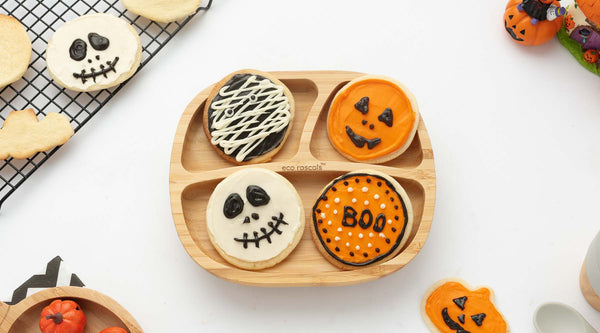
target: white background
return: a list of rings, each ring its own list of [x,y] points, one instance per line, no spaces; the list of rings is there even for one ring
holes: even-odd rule
[[[460,277],[475,285],[489,285],[495,290],[497,303],[514,332],[533,332],[532,313],[541,302],[562,300],[580,310],[593,326],[600,329],[600,315],[585,302],[579,290],[578,274],[589,243],[599,230],[600,166],[600,79],[582,68],[556,40],[539,47],[523,47],[511,41],[501,21],[506,2],[500,0],[434,1],[248,1],[216,0],[210,12],[196,17],[109,104],[5,203],[0,212],[0,295],[10,295],[13,289],[59,254],[90,288],[111,296],[130,311],[147,332],[280,332],[427,332],[419,310],[422,296],[429,286],[441,278]],[[299,288],[255,288],[228,283],[206,272],[187,255],[175,231],[170,208],[168,180],[172,140],[182,111],[197,93],[229,73],[242,68],[269,70],[351,70],[394,77],[408,86],[416,96],[432,140],[436,162],[438,191],[433,223],[427,243],[414,261],[398,272],[377,281],[346,287]]]

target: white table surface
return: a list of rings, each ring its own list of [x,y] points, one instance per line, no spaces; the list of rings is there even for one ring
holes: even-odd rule
[[[288,1],[270,0],[248,1],[216,0],[210,12],[196,17],[107,105],[4,204],[0,213],[0,293],[5,296],[57,254],[88,286],[112,297],[132,313],[147,332],[308,332],[427,332],[420,313],[420,301],[427,288],[441,278],[459,277],[475,285],[490,285],[496,292],[497,304],[514,332],[533,332],[532,313],[541,302],[562,300],[576,308],[599,330],[600,315],[585,302],[579,290],[578,275],[587,247],[599,229],[600,167],[600,79],[582,68],[556,40],[536,48],[521,47],[509,39],[501,22],[506,1]],[[392,76],[407,85],[416,96],[434,148],[437,173],[437,199],[431,233],[423,249],[413,262],[398,272],[376,281],[347,287],[296,288],[255,288],[228,283],[206,272],[189,257],[176,234],[170,208],[168,176],[172,140],[182,111],[197,93],[229,73],[242,68],[269,70],[348,70]]]

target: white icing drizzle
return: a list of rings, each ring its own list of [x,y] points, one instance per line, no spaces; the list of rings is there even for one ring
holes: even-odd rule
[[[275,84],[268,79],[260,79],[253,75],[246,79],[242,86],[237,89],[228,91],[230,86],[224,86],[217,94],[223,98],[213,102],[210,107],[214,111],[210,114],[212,119],[211,128],[211,143],[220,146],[226,155],[232,155],[239,149],[238,153],[234,156],[237,162],[241,162],[271,134],[283,131],[289,124],[291,116],[289,99],[284,95],[284,88]],[[258,124],[259,116],[268,114],[267,118]],[[257,105],[254,109],[248,111],[248,105]],[[246,138],[239,138],[244,132],[248,133]]]

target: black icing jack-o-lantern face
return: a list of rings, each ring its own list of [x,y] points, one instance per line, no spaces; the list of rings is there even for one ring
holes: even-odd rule
[[[260,227],[253,231],[251,236],[248,232],[244,232],[241,237],[234,237],[234,241],[242,243],[244,248],[248,248],[248,243],[254,243],[255,247],[259,249],[261,241],[265,240],[270,244],[272,234],[283,234],[279,226],[289,224],[283,220],[284,217],[282,212],[279,212],[278,216],[270,216],[271,221],[264,226]],[[240,194],[236,193],[232,193],[226,198],[223,208],[223,213],[229,220],[234,219],[241,215],[246,205],[244,200]],[[253,207],[260,207],[268,205],[271,199],[264,189],[256,185],[249,185],[246,189],[245,197],[248,203]],[[261,217],[257,212],[251,212],[242,219],[241,224],[249,224],[255,221],[260,221]]]
[[[374,137],[370,139],[360,135],[356,134],[354,130],[348,125],[346,125],[346,133],[354,145],[359,148],[367,147],[367,149],[372,149],[376,146],[381,143],[382,139],[378,137]],[[391,108],[386,108],[382,113],[377,116],[377,121],[382,123],[391,128],[393,124],[393,113]],[[369,96],[364,96],[353,107],[365,116],[369,114]],[[366,118],[361,123],[370,130],[373,131],[376,127],[374,123],[370,123]]]
[[[74,77],[81,80],[84,84],[88,79],[92,79],[95,83],[97,77],[100,76],[108,77],[107,75],[111,72],[116,72],[115,67],[119,59],[118,56],[108,60],[102,59],[102,52],[108,49],[110,45],[109,39],[96,33],[92,32],[87,35],[88,42],[78,38],[73,41],[69,49],[69,54],[71,59],[77,62],[80,62],[87,58],[87,62],[92,66],[87,69],[83,69],[78,73],[73,73]],[[95,51],[95,56],[91,54],[91,50],[88,50],[88,43]]]

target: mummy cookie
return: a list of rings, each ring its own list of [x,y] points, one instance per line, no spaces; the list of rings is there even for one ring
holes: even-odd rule
[[[291,93],[286,86],[270,74],[256,71],[243,70],[232,74],[216,84],[208,98],[204,112],[204,130],[212,145],[221,156],[230,161],[239,164],[259,163],[268,161],[280,150],[288,136],[291,128],[294,115],[294,101]]]
[[[97,13],[82,16],[64,24],[52,36],[48,44],[46,52],[47,67],[50,74],[55,81],[66,88],[77,91],[92,91],[108,88],[119,84],[131,77],[139,67],[142,55],[142,50],[140,38],[132,26],[125,21],[110,14]]]
[[[493,291],[487,288],[481,288],[474,290],[458,279],[446,279],[438,282],[427,291],[423,299],[421,307],[423,317],[432,332],[443,333],[505,333],[510,331],[504,317],[496,308],[493,299]]]
[[[218,184],[209,199],[207,209],[207,226],[211,242],[223,258],[230,263],[241,268],[252,270],[257,270],[273,266],[285,259],[297,245],[303,233],[304,227],[304,213],[301,199],[291,183],[287,179],[272,171],[259,168],[249,168],[237,172],[231,175]]]
[[[54,113],[49,113],[43,120],[38,122],[35,112],[31,109],[16,111],[11,112],[4,122],[0,131],[0,160],[8,158],[10,156],[17,159],[21,159],[28,158],[39,152],[45,151],[67,142],[74,133],[74,131],[67,117],[62,114]]]
[[[388,78],[367,75],[356,79],[348,83],[337,93],[332,102],[329,110],[327,128],[330,141],[337,151],[352,161],[375,163],[381,163],[391,160],[403,153],[410,145],[416,132],[419,121],[419,115],[416,100],[410,91],[400,83]]]
[[[164,23],[175,21],[194,14],[201,4],[201,0],[123,0],[123,5],[131,12],[138,15],[143,16],[151,20]]]
[[[31,60],[32,48],[31,42],[22,24],[15,18],[5,15],[0,14],[0,88],[10,84],[20,79],[26,71]]]
[[[346,174],[334,180],[324,188],[313,207],[311,230],[313,238],[320,251],[329,262],[343,269],[349,270],[388,260],[394,257],[403,247],[411,233],[413,221],[413,213],[411,204],[407,194],[399,183],[394,179],[382,173],[371,170],[363,170]]]

